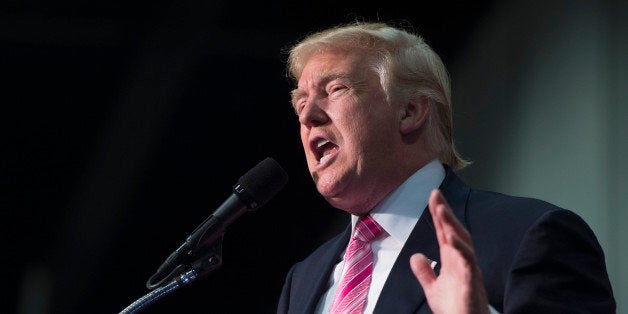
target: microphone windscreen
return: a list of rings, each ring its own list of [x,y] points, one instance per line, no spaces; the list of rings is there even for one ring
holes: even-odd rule
[[[285,185],[288,180],[288,176],[284,169],[273,158],[267,157],[246,173],[237,181],[258,204],[258,206],[262,206],[278,193]]]

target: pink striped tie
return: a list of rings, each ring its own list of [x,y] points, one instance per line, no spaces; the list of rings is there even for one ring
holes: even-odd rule
[[[336,289],[334,302],[329,313],[361,313],[365,305],[372,274],[373,262],[373,256],[370,242],[378,236],[383,229],[377,223],[371,216],[360,217],[357,223],[353,236],[346,250],[344,258],[344,266],[345,270],[344,275]]]

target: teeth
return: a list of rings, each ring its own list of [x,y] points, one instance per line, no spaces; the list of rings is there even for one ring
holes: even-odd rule
[[[329,143],[331,143],[331,141],[327,139],[318,139],[316,143],[316,149],[318,154],[320,158],[318,162],[320,163],[324,163],[325,161],[329,159],[331,154],[327,154],[323,156],[324,153],[322,147]]]
[[[320,162],[321,164],[325,162],[326,160],[330,158],[331,154],[327,154],[329,155],[326,155],[320,158],[322,159],[319,160],[319,164]]]
[[[331,141],[324,139],[322,139],[317,142],[317,146],[315,147],[319,148],[326,144],[330,142]]]

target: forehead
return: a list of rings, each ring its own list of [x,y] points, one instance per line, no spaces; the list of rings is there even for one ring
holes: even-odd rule
[[[319,83],[323,81],[339,78],[347,78],[358,77],[366,75],[368,67],[365,62],[366,59],[363,53],[349,52],[339,49],[329,48],[314,53],[306,61],[298,81],[298,85],[299,89],[306,88],[306,85]]]

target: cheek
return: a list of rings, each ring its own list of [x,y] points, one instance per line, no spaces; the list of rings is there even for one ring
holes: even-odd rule
[[[350,119],[344,120],[342,126],[338,129],[342,129],[343,147],[351,154],[356,155],[361,155],[364,151],[368,150],[370,145],[369,141],[372,140],[373,136],[369,122],[360,115],[353,115]]]
[[[390,119],[390,112],[374,112],[365,116],[357,117],[353,122],[352,126],[355,144],[360,146],[362,150],[369,151],[382,149],[385,151],[391,148],[390,145],[394,137],[395,124],[394,119]]]

